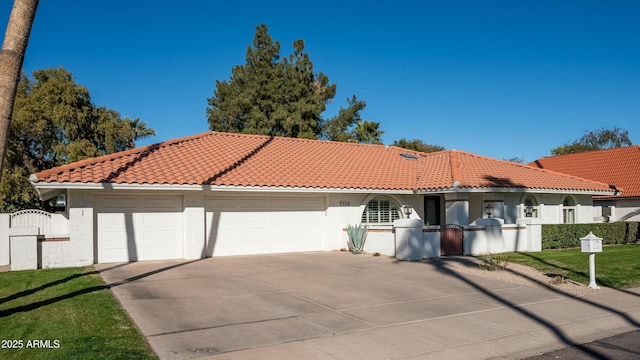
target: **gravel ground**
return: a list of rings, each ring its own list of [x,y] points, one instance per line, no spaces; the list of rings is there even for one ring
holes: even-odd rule
[[[452,258],[441,258],[437,261],[444,261],[449,268],[455,271],[492,278],[498,280],[506,281],[534,287],[550,287],[573,295],[580,296],[602,292],[612,290],[601,285],[599,289],[591,289],[584,285],[565,278],[551,277],[542,273],[531,267],[514,263],[508,263],[505,270],[485,270],[480,268],[481,260],[473,257],[454,257]]]

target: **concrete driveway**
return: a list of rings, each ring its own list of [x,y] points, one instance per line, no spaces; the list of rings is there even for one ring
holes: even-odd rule
[[[640,329],[640,289],[604,292],[583,297],[574,297],[551,288],[526,286],[451,271],[451,261],[470,261],[464,258],[438,259],[419,262],[399,262],[394,259],[336,252],[215,258],[190,261],[169,261],[98,265],[101,274],[161,359],[390,359],[460,359],[523,358],[633,330]],[[586,356],[604,356],[591,349],[578,347]]]

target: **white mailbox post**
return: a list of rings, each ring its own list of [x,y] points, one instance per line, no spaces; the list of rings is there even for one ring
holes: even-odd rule
[[[596,284],[595,269],[595,252],[602,252],[602,238],[599,238],[591,232],[588,235],[580,239],[581,241],[581,252],[589,253],[589,265],[590,281],[588,287],[594,289],[600,289]]]

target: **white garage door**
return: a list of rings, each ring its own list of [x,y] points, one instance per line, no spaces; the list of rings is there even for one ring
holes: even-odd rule
[[[324,250],[323,232],[324,216],[324,198],[310,197],[299,198],[293,197],[217,197],[206,199],[206,216],[207,256],[220,256],[313,251]]]
[[[95,200],[96,210],[98,263],[131,261],[174,259],[183,257],[182,200],[181,196],[96,196]]]

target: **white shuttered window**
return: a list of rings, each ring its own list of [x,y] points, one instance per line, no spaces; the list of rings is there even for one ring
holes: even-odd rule
[[[362,223],[392,223],[393,221],[401,218],[400,207],[393,201],[387,198],[382,197],[380,198],[376,198],[369,201],[362,215]]]

